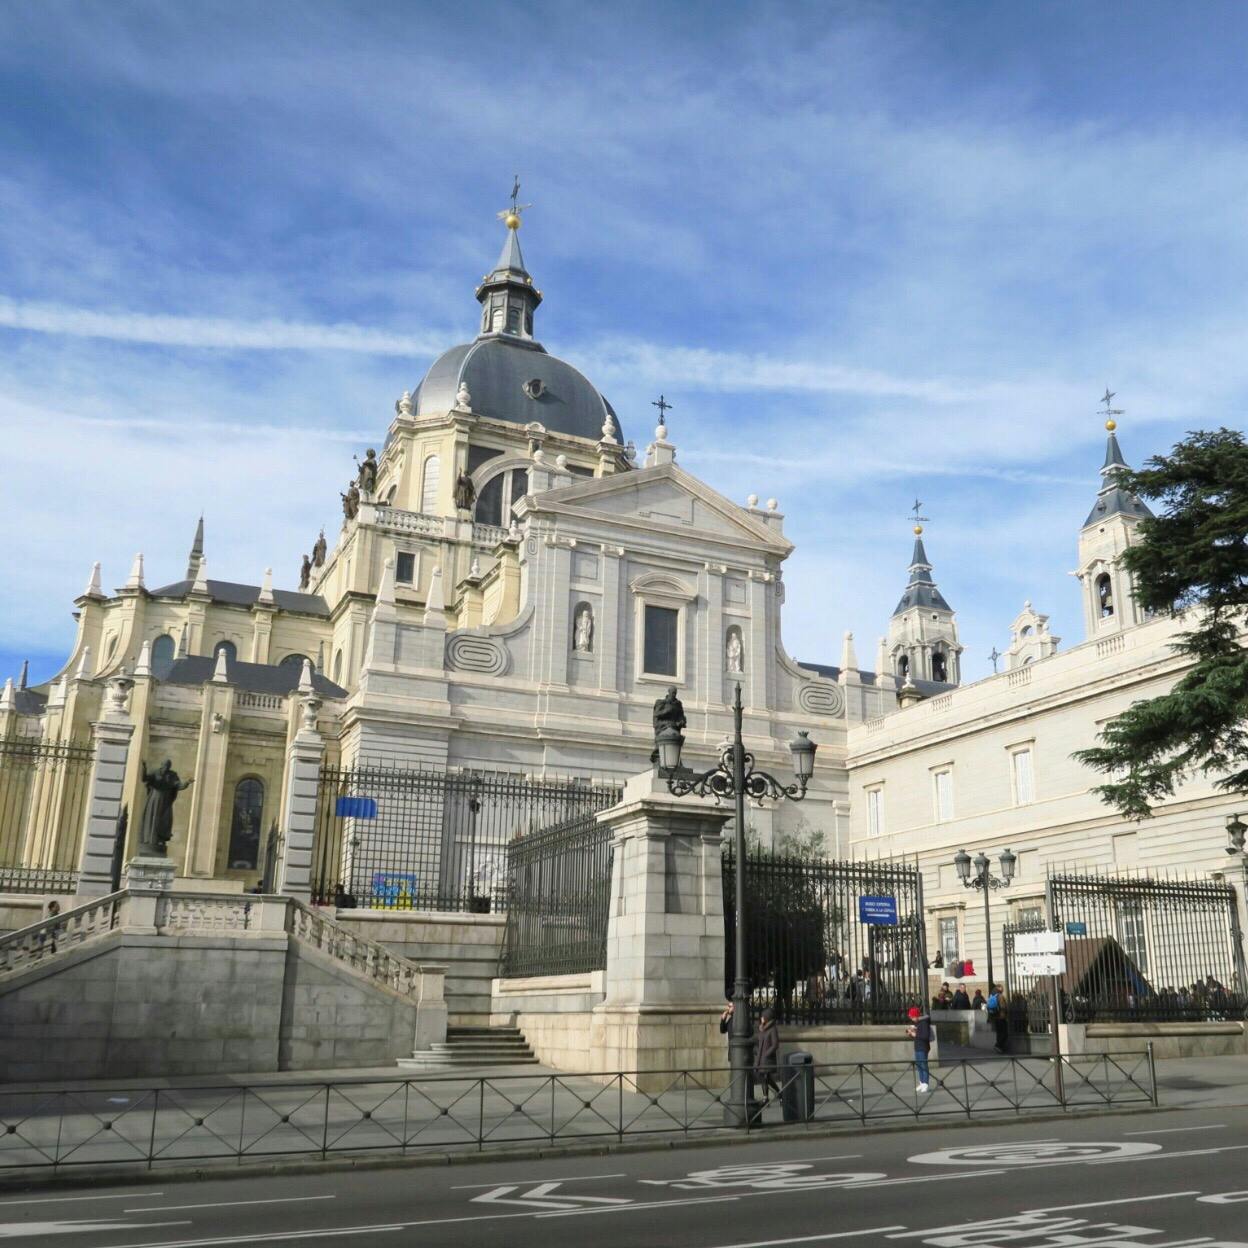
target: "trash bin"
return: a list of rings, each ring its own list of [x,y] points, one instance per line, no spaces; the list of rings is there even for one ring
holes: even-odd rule
[[[782,1102],[783,1118],[785,1122],[807,1122],[813,1117],[815,1101],[814,1057],[809,1052],[797,1051],[788,1055],[785,1062]]]

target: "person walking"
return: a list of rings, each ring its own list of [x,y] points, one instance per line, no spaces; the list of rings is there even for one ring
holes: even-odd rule
[[[775,1010],[769,1006],[763,1011],[759,1025],[754,1035],[755,1051],[755,1081],[762,1085],[764,1094],[764,1107],[770,1102],[772,1090],[779,1096],[780,1090],[776,1077],[779,1065],[779,1033],[775,1023]]]
[[[920,1007],[914,1006],[909,1008],[908,1015],[911,1024],[907,1027],[907,1034],[914,1042],[914,1062],[918,1077],[916,1093],[928,1093],[930,1078],[928,1062],[932,1036],[932,1024],[930,1016],[921,1012]]]
[[[999,985],[993,985],[991,993],[987,999],[987,1016],[995,1031],[995,1050],[1000,1054],[1006,1054],[1008,1047],[1008,1020],[1003,990]]]
[[[951,1008],[955,1010],[968,1010],[972,1007],[964,985],[959,984],[953,995],[951,1004]]]

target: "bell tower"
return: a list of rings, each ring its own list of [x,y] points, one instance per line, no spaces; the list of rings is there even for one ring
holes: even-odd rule
[[[959,641],[954,612],[937,587],[922,539],[923,529],[919,512],[921,505],[916,499],[913,532],[915,538],[907,586],[890,620],[888,642],[889,660],[899,685],[912,681],[924,680],[952,685],[960,684],[960,658],[963,648]]]
[[[1102,484],[1095,502],[1080,532],[1078,542],[1079,566],[1074,573],[1081,583],[1086,635],[1089,639],[1120,631],[1143,622],[1146,617],[1136,601],[1131,577],[1120,561],[1122,553],[1135,541],[1135,531],[1140,521],[1153,515],[1148,506],[1118,485],[1118,471],[1128,467],[1116,438],[1117,417],[1123,410],[1111,408],[1113,393],[1107,389],[1103,400],[1107,441],[1105,457],[1101,470]]]

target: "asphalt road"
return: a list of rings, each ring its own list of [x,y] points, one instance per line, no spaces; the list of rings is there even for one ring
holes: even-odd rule
[[[13,1191],[0,1195],[0,1240],[20,1246],[53,1237],[67,1248],[206,1248],[210,1245],[374,1243],[431,1248],[552,1248],[590,1243],[596,1248],[777,1248],[807,1244],[932,1245],[941,1248],[1067,1248],[1095,1244],[1107,1248],[1248,1248],[1247,1107],[1223,1107],[1036,1123],[1012,1121],[968,1127],[769,1141],[757,1136],[747,1144],[543,1160],[485,1160],[470,1164],[265,1177],[236,1176],[145,1186]]]

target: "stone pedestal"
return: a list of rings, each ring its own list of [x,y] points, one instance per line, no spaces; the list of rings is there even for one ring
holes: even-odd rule
[[[664,781],[648,770],[627,782],[621,802],[597,818],[612,829],[614,851],[603,1002],[593,1010],[589,1039],[595,1071],[635,1071],[642,1091],[662,1090],[673,1077],[657,1072],[725,1067],[726,1047],[717,1027],[724,1000],[724,928],[720,836],[731,811],[692,797],[672,798]]]
[[[446,965],[420,964],[417,985],[418,999],[414,1045],[414,1053],[431,1051],[435,1044],[442,1044],[446,1041],[448,1010],[444,994]]]
[[[301,695],[301,726],[291,742],[287,753],[285,809],[285,826],[283,830],[283,846],[277,889],[279,893],[306,901],[310,900],[313,841],[315,834],[319,774],[325,746],[315,721],[321,702],[311,694],[310,675],[307,681],[307,691]]]
[[[122,888],[130,891],[131,897],[125,911],[124,924],[126,931],[154,936],[158,931],[157,916],[163,896],[171,892],[175,874],[175,865],[169,858],[153,855],[140,855],[131,859],[122,873]]]
[[[105,707],[100,719],[92,725],[95,751],[82,842],[76,898],[79,903],[110,894],[112,890],[112,873],[118,821],[121,813],[128,754],[134,727],[126,707],[126,699],[134,682],[123,675],[111,681],[105,695]]]

